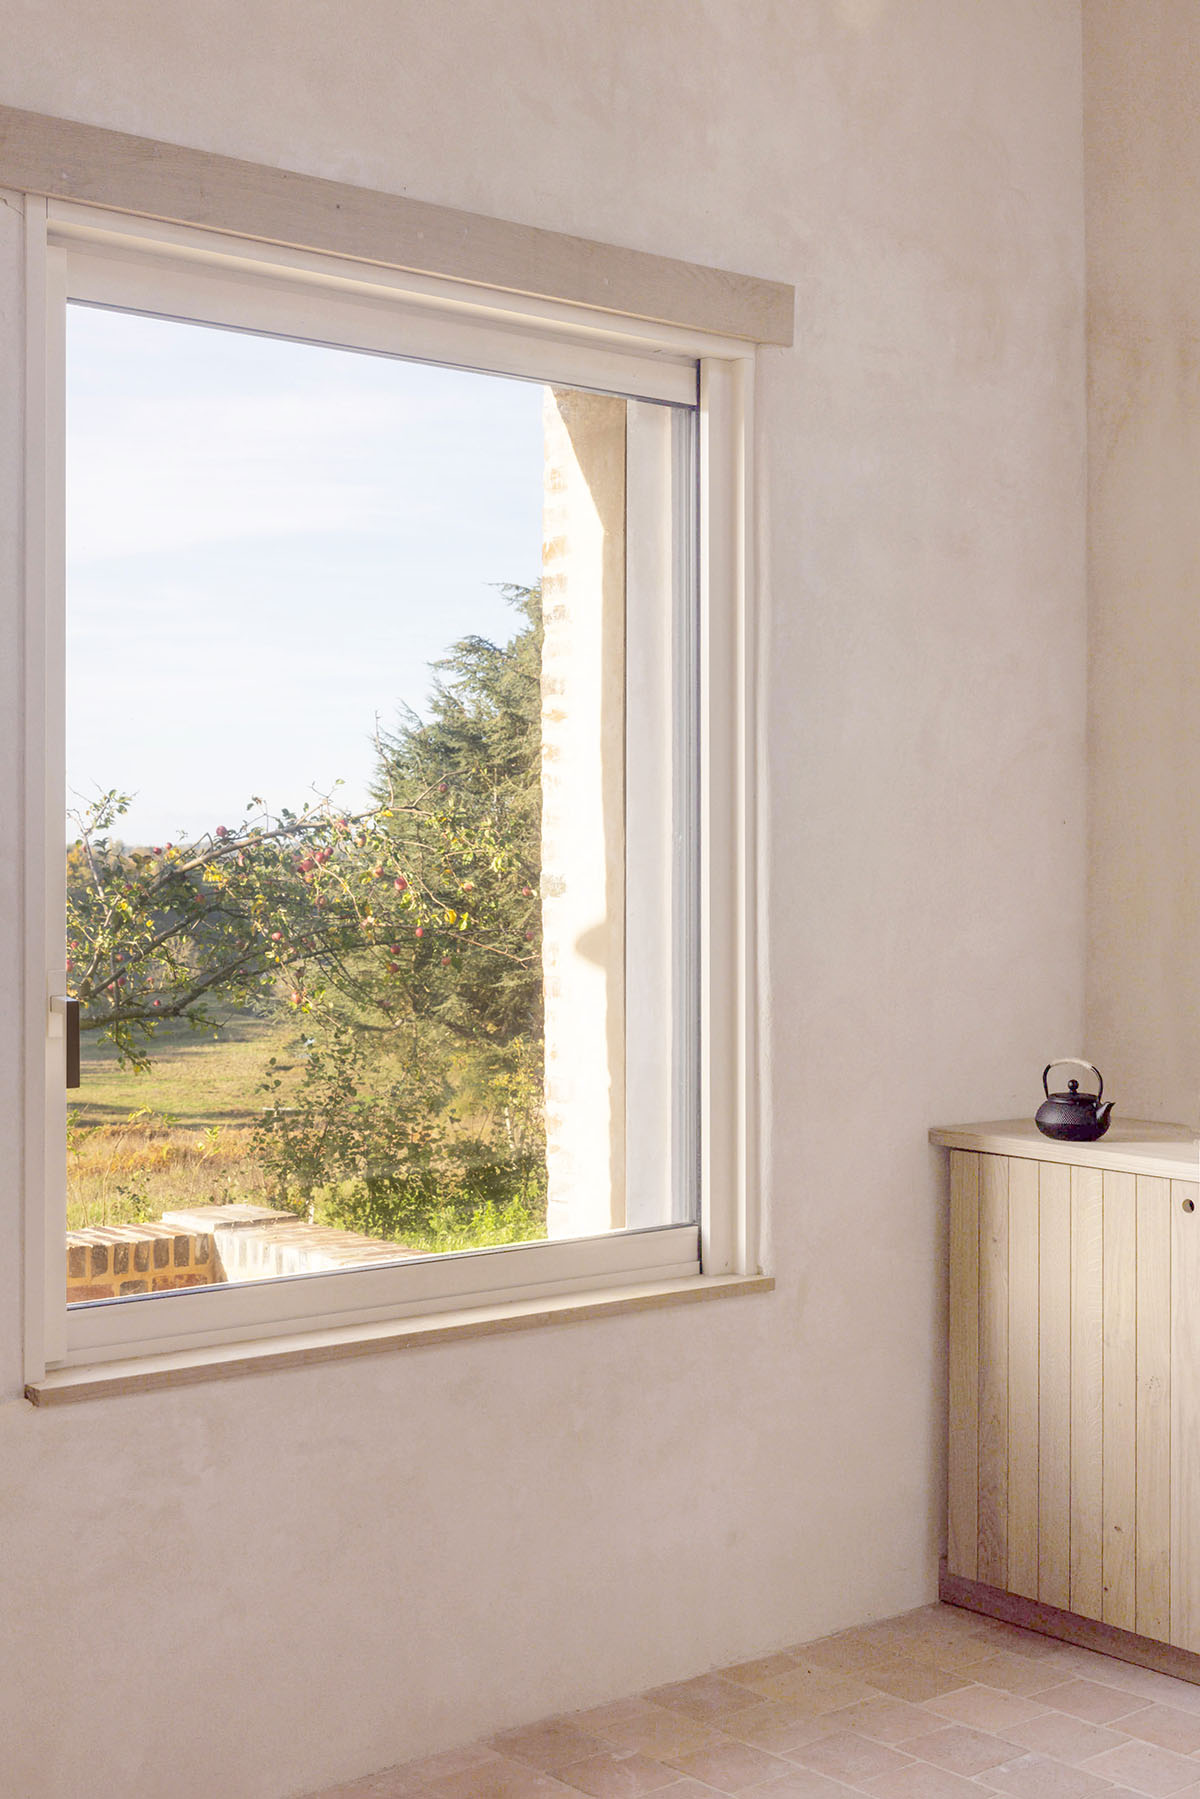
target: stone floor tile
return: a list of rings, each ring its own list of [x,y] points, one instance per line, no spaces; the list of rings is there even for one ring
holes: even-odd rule
[[[611,1747],[635,1750],[652,1757],[661,1758],[669,1754],[690,1752],[723,1740],[722,1733],[681,1713],[654,1707],[651,1713],[608,1723],[604,1733],[605,1743]]]
[[[937,1726],[938,1718],[922,1706],[880,1695],[824,1715],[820,1722],[828,1730],[849,1730],[887,1744],[903,1744],[908,1738],[927,1733]]]
[[[982,1774],[988,1769],[1012,1759],[1014,1751],[1012,1744],[993,1734],[962,1725],[949,1724],[932,1732],[905,1740],[903,1750],[912,1757],[969,1777]]]
[[[791,1752],[791,1759],[803,1766],[849,1784],[861,1784],[879,1774],[904,1767],[912,1758],[907,1752],[851,1732],[838,1732],[804,1745]]]
[[[391,1799],[385,1785],[380,1784],[384,1777],[380,1775],[364,1777],[322,1790],[314,1799]],[[395,1799],[414,1799],[419,1790],[410,1783],[399,1784],[400,1778],[397,1774],[397,1782],[392,1789]]]
[[[725,1667],[716,1671],[721,1678],[747,1685],[793,1671],[795,1663],[790,1655],[781,1652],[761,1658]]]
[[[1117,1787],[1108,1787],[1102,1795],[1102,1799],[1146,1799],[1146,1795],[1130,1787],[1123,1786]],[[1169,1799],[1200,1799],[1200,1783],[1179,1790],[1171,1795]]]
[[[489,1740],[488,1746],[499,1755],[551,1772],[558,1767],[604,1750],[608,1745],[565,1719],[552,1719],[547,1721],[501,1733]]]
[[[498,1758],[492,1762],[427,1783],[422,1790],[422,1799],[561,1799],[573,1790],[549,1774],[526,1764]]]
[[[943,1642],[985,1638],[991,1621],[978,1614],[938,1602],[898,1617],[892,1621],[892,1627],[901,1639]]]
[[[1063,1652],[1057,1659],[1059,1665],[1065,1670],[1063,1678],[1081,1678],[1134,1690],[1141,1690],[1141,1683],[1147,1676],[1156,1688],[1158,1682],[1170,1678],[1121,1660],[1117,1657],[1073,1645],[1059,1645]],[[1148,1695],[1153,1698],[1163,1697],[1157,1690]]]
[[[573,1789],[597,1799],[640,1799],[678,1782],[677,1770],[634,1752],[607,1751],[557,1769],[554,1776]]]
[[[656,1708],[647,1699],[635,1697],[568,1714],[568,1721],[586,1733],[603,1739],[606,1734],[606,1727],[613,1722],[627,1722],[630,1718],[656,1714],[660,1708]]]
[[[715,1789],[687,1777],[679,1777],[669,1787],[662,1790],[661,1799],[714,1799]],[[759,1799],[759,1795],[765,1792],[765,1788],[755,1789],[754,1799]]]
[[[484,1745],[472,1745],[465,1748],[449,1750],[406,1763],[391,1772],[403,1776],[416,1785],[449,1775],[465,1772],[499,1758],[495,1751]]]
[[[975,1615],[956,1608],[935,1604],[860,1629],[873,1633],[874,1640],[891,1648],[894,1653],[929,1655],[938,1648],[980,1640],[982,1623]]]
[[[1036,1697],[1051,1686],[1062,1684],[1068,1677],[1053,1658],[1023,1656],[1008,1650],[997,1650],[988,1654],[985,1658],[970,1665],[970,1678],[977,1683],[991,1686],[1019,1695]]]
[[[983,1789],[973,1781],[946,1770],[935,1768],[930,1764],[914,1762],[907,1767],[876,1777],[858,1789],[879,1799],[979,1799]]]
[[[1140,1695],[1149,1701],[1200,1713],[1200,1685],[1176,1678],[1152,1669],[1119,1661],[1111,1657],[1096,1658],[1098,1664],[1089,1677]]]
[[[875,1640],[862,1641],[858,1632],[851,1631],[827,1638],[806,1646],[797,1646],[791,1653],[802,1655],[809,1663],[837,1672],[852,1674],[863,1672],[873,1666],[892,1662],[898,1652],[894,1643],[883,1645]]]
[[[1050,1712],[1027,1723],[1006,1727],[1004,1734],[1006,1739],[1024,1748],[1064,1762],[1077,1763],[1130,1740],[1123,1729],[1098,1725],[1058,1712]]]
[[[689,1777],[680,1777],[675,1780],[671,1786],[662,1790],[661,1799],[715,1799],[716,1789],[696,1781]],[[765,1786],[754,1790],[753,1799],[757,1799],[768,1790]]]
[[[1023,1723],[1043,1714],[1048,1702],[1011,1695],[990,1687],[974,1685],[923,1702],[925,1709],[955,1722],[972,1726],[981,1730],[1002,1733],[1011,1725]]]
[[[875,1690],[915,1703],[922,1703],[971,1684],[969,1676],[941,1670],[909,1658],[897,1657],[892,1663],[864,1672],[863,1677]]]
[[[998,1619],[975,1614],[977,1625],[990,1641],[1013,1652],[1036,1656],[1058,1656],[1069,1651],[1072,1646],[1039,1632]]]
[[[1200,1686],[955,1608],[933,1605],[631,1697],[566,1715],[326,1789],[310,1799],[588,1799],[712,1799],[717,1793],[768,1799],[1001,1799],[1200,1799]]]
[[[1106,1724],[1122,1719],[1149,1704],[1141,1696],[1129,1693],[1123,1689],[1084,1679],[1075,1679],[1045,1690],[1040,1696],[1040,1704],[1092,1722]]]
[[[815,1714],[796,1702],[778,1701],[763,1702],[722,1721],[724,1733],[730,1737],[774,1753],[787,1755],[792,1748],[826,1734],[835,1727],[829,1719],[837,1714]]]
[[[1114,1749],[1107,1750],[1087,1761],[1083,1767],[1115,1782],[1121,1782],[1141,1793],[1156,1796],[1171,1795],[1196,1782],[1200,1767],[1192,1757],[1181,1755],[1152,1743],[1131,1741]]]
[[[755,1684],[760,1697],[806,1704],[815,1713],[832,1710],[872,1695],[871,1675],[848,1676],[812,1665],[806,1665],[796,1662],[789,1673],[767,1678]]]
[[[652,1689],[643,1696],[653,1703],[701,1722],[711,1722],[756,1703],[755,1689],[713,1673]]]
[[[869,1622],[855,1626],[848,1630],[836,1634],[844,1640],[853,1639],[865,1647],[875,1646],[890,1654],[894,1654],[903,1643],[904,1633],[903,1619],[907,1614],[902,1614],[894,1618]],[[810,1646],[807,1642],[790,1647],[789,1653],[804,1653]]]
[[[753,1790],[752,1799],[854,1799],[855,1794],[860,1799],[863,1789],[850,1787],[809,1770],[796,1768],[779,1780],[770,1782]],[[666,1790],[662,1799],[683,1799],[673,1788]],[[711,1799],[712,1790],[696,1787],[697,1796],[703,1791]]]
[[[902,1652],[916,1660],[948,1672],[961,1672],[968,1678],[978,1678],[974,1671],[980,1663],[998,1653],[996,1646],[983,1639],[974,1637],[941,1641],[914,1640],[911,1650]]]
[[[1035,1754],[1028,1754],[987,1772],[982,1781],[989,1790],[1009,1795],[1014,1799],[1092,1799],[1093,1795],[1108,1794],[1109,1785],[1104,1777],[1084,1767],[1074,1766]]]
[[[1184,1755],[1190,1755],[1200,1750],[1200,1714],[1157,1703],[1152,1703],[1143,1709],[1130,1714],[1127,1720],[1122,1720],[1121,1729],[1131,1736],[1140,1738]]]
[[[740,1794],[755,1790],[773,1777],[778,1777],[790,1771],[787,1762],[751,1745],[730,1741],[691,1754],[669,1758],[670,1764],[681,1772],[725,1794]]]

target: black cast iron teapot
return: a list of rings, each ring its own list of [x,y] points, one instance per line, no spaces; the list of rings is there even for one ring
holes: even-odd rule
[[[1043,1074],[1043,1083],[1046,1099],[1036,1112],[1035,1121],[1040,1131],[1048,1137],[1065,1141],[1089,1142],[1099,1139],[1108,1130],[1114,1102],[1102,1102],[1103,1080],[1099,1070],[1094,1065],[1077,1058],[1060,1058],[1048,1064]],[[1067,1092],[1049,1093],[1048,1076],[1051,1068],[1062,1065],[1075,1065],[1089,1070],[1097,1076],[1099,1091],[1095,1094],[1078,1092],[1079,1083],[1076,1079],[1069,1080]]]

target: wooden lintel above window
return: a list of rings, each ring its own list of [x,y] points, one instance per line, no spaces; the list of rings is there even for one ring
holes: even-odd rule
[[[793,340],[794,289],[789,285],[432,204],[428,202],[9,107],[0,107],[0,187],[303,249],[321,251],[356,260],[767,344],[790,345]]]

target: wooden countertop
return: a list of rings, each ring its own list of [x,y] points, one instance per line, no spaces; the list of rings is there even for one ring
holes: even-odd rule
[[[1098,1141],[1087,1143],[1060,1142],[1043,1136],[1031,1118],[936,1127],[929,1132],[930,1142],[941,1147],[1191,1181],[1200,1180],[1200,1139],[1187,1127],[1114,1117],[1108,1133]]]

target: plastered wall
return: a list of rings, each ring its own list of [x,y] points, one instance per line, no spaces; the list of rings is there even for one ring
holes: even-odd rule
[[[1080,15],[1074,0],[588,0],[354,0],[139,0],[63,6],[2,0],[0,100],[791,281],[798,287],[797,346],[764,354],[757,410],[760,468],[766,1254],[775,1295],[44,1412],[23,1403],[12,1294],[0,1312],[1,1788],[28,1799],[277,1799],[497,1728],[614,1696],[930,1599],[941,1537],[944,1177],[924,1135],[930,1122],[1027,1110],[1046,1054],[1077,1042],[1083,1021],[1083,254]],[[19,218],[0,206],[0,602],[10,634],[0,655],[0,790],[5,844],[14,840],[17,662],[13,654]],[[14,863],[0,856],[1,1268],[16,1259]]]
[[[1088,309],[1091,844],[1087,1041],[1128,1114],[1200,1124],[1200,542],[1200,11],[1188,0],[1089,0],[1085,7]]]

